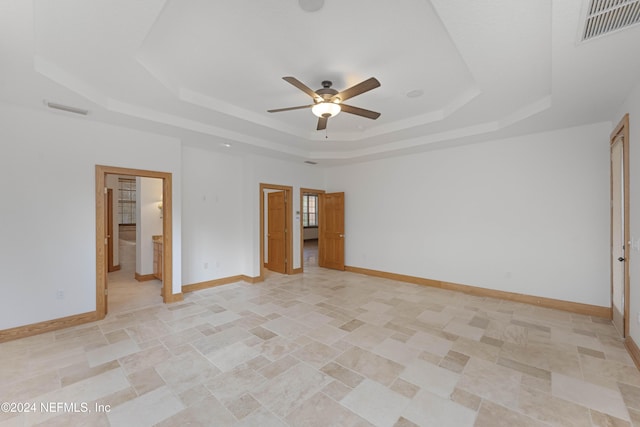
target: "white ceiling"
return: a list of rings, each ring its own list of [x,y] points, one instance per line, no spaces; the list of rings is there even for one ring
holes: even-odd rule
[[[640,26],[631,28],[584,43],[580,42],[588,0],[327,0],[318,12],[304,12],[296,0],[90,0],[4,0],[0,1],[0,101],[44,109],[43,100],[89,109],[90,115],[81,120],[97,120],[177,136],[187,143],[219,150],[224,141],[234,150],[329,164],[362,160],[612,119],[611,114],[621,104],[629,90],[640,81]],[[315,131],[317,119],[308,109],[269,114],[266,110],[313,103],[307,95],[281,79],[292,75],[313,89],[321,88],[321,80],[331,80],[338,91],[375,76],[382,86],[349,100],[348,104],[382,113],[376,121],[344,113],[330,119],[326,131]],[[410,91],[422,91],[422,97],[407,97]]]

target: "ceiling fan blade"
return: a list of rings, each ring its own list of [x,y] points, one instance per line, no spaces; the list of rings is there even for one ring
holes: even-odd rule
[[[382,84],[375,78],[373,77],[342,91],[335,95],[332,99],[339,98],[341,102],[348,99],[361,94],[378,87]]]
[[[377,119],[381,114],[373,111],[351,106],[350,105],[340,104],[341,111],[348,113],[357,115],[371,119]]]
[[[318,98],[318,96],[314,91],[294,77],[288,76],[284,77],[283,78],[283,79],[304,92],[310,96],[314,99]]]
[[[328,118],[326,117],[321,117],[318,119],[317,130],[322,130],[326,129]]]
[[[312,104],[310,105],[300,106],[284,108],[268,110],[266,111],[271,113],[278,112],[287,111],[301,109],[309,108],[314,107],[312,106],[316,104]]]

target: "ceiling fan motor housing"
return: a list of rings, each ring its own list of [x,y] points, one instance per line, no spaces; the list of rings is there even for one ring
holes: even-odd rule
[[[323,101],[317,100],[319,102],[325,102],[330,101],[332,97],[338,94],[339,92],[331,87],[333,82],[326,80],[322,82],[322,88],[315,91],[316,94],[323,98]],[[335,99],[334,101],[339,101],[339,99]]]

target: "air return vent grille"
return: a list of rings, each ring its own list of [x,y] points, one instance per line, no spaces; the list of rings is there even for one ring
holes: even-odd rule
[[[54,109],[60,110],[77,114],[83,115],[87,115],[89,112],[88,110],[79,108],[51,102],[44,100],[44,104],[48,107]]]
[[[582,40],[584,41],[635,25],[640,24],[640,0],[589,0],[589,7],[587,13],[584,31],[582,35]]]

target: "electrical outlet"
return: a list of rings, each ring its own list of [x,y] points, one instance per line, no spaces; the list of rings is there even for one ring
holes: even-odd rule
[[[204,269],[208,269],[209,264],[207,263],[209,262],[205,262],[204,265]]]
[[[64,291],[62,290],[58,290],[56,293],[56,299],[60,300],[64,299]]]

